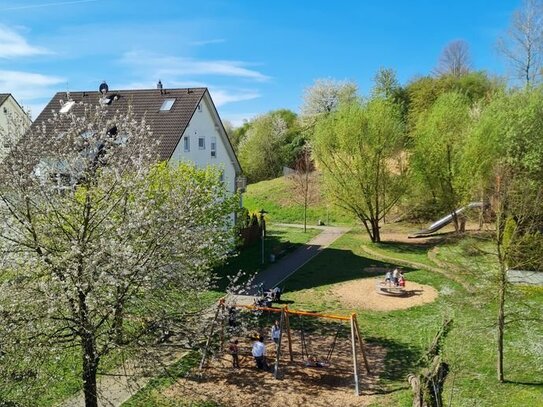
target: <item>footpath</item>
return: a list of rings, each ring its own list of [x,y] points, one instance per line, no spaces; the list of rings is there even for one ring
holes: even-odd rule
[[[167,367],[178,360],[187,352],[171,346],[153,350],[152,363],[147,363],[141,359],[128,361],[111,373],[100,376],[98,380],[99,407],[116,407],[121,405],[145,386],[156,373],[156,366]],[[281,259],[256,276],[254,282],[255,287],[261,285],[266,288],[278,286],[299,269],[350,229],[343,227],[315,226],[310,226],[310,228],[316,228],[323,231],[307,243]],[[58,405],[58,407],[84,407],[84,397],[82,392]],[[245,295],[237,295],[235,301],[239,304],[252,304],[256,288]],[[303,225],[293,224],[276,224],[280,226],[295,227],[303,227]],[[213,312],[209,314],[212,319]]]
[[[271,288],[278,286],[299,269],[349,230],[349,228],[343,227],[315,226],[310,226],[310,228],[316,228],[323,231],[311,240],[258,274],[253,282],[254,288],[249,294],[256,294],[257,289],[260,285],[265,288]],[[277,224],[278,226],[295,227],[303,227],[303,225],[293,224]]]

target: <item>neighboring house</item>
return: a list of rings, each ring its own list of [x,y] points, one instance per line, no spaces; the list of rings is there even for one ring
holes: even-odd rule
[[[241,168],[207,88],[163,89],[160,80],[156,89],[136,90],[120,90],[110,91],[104,82],[100,87],[100,91],[60,92],[55,95],[35,121],[33,126],[38,126],[52,118],[54,113],[73,113],[77,115],[83,109],[78,102],[103,105],[112,115],[117,111],[125,111],[131,105],[137,121],[144,117],[154,136],[160,137],[159,151],[161,160],[178,161],[189,161],[202,168],[212,164],[223,169],[223,180],[229,191],[233,192],[244,187]]]
[[[20,137],[31,124],[31,121],[28,115],[11,94],[4,94],[0,93],[0,160],[9,152],[10,143],[16,143]],[[17,129],[18,125],[22,128]]]

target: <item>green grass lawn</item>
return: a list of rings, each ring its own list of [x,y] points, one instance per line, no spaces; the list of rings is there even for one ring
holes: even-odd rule
[[[543,325],[528,321],[513,323],[507,327],[505,358],[507,383],[499,384],[496,379],[495,366],[496,362],[494,321],[496,313],[495,296],[480,292],[468,293],[461,285],[439,273],[409,269],[406,279],[435,287],[441,294],[434,303],[403,310],[383,312],[355,309],[361,328],[367,340],[387,348],[386,370],[381,379],[384,394],[379,396],[375,406],[411,406],[412,398],[405,376],[419,368],[418,361],[423,354],[445,317],[453,317],[453,328],[444,342],[443,356],[451,369],[444,394],[444,400],[448,401],[452,394],[452,406],[543,406],[543,351],[542,347]],[[342,313],[347,314],[354,310],[344,308],[329,292],[332,284],[372,276],[363,268],[381,263],[368,258],[361,249],[361,245],[369,243],[360,231],[353,231],[340,239],[286,281],[284,299],[292,302],[290,308]],[[519,289],[509,307],[509,312],[520,312],[526,303],[535,310],[543,311],[543,288]],[[461,269],[478,266],[476,259],[465,255],[466,244],[461,241],[446,242],[443,250],[447,255],[447,261]],[[378,246],[378,250],[395,258],[422,261],[423,249],[384,244]],[[472,274],[466,273],[469,280]]]
[[[270,213],[266,216],[273,222],[294,223],[303,223],[303,206],[295,202],[292,197],[292,190],[287,179],[283,177],[248,185],[247,191],[243,196],[244,205],[249,211],[254,212],[264,209]],[[322,195],[317,203],[311,205],[308,211],[308,225],[314,225],[320,220],[327,224],[340,224],[353,225],[357,223],[356,219],[349,213],[329,202]]]

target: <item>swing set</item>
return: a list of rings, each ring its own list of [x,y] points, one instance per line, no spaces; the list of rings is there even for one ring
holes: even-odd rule
[[[314,367],[325,368],[330,366],[339,336],[345,322],[349,322],[350,330],[350,340],[353,368],[353,375],[356,395],[360,395],[359,371],[358,366],[359,355],[361,355],[367,375],[371,373],[366,355],[365,345],[359,330],[356,313],[353,313],[349,316],[343,316],[310,312],[290,309],[286,306],[280,308],[251,305],[233,305],[229,308],[246,309],[252,311],[260,311],[280,314],[280,333],[275,354],[275,360],[273,372],[276,379],[280,378],[281,345],[283,340],[283,332],[287,334],[289,359],[294,363],[294,354],[292,346],[291,316],[299,316],[300,326],[301,355],[306,367]],[[318,361],[308,348],[308,339],[303,322],[304,317],[309,317],[333,320],[340,322],[324,359]],[[224,299],[220,299],[213,323],[212,322],[200,364],[200,369],[204,368],[215,329],[219,322],[219,315],[225,315],[226,306]],[[225,336],[224,331],[225,319],[223,316],[220,333],[221,349],[223,351]]]

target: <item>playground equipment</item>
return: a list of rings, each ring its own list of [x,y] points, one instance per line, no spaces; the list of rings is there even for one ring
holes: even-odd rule
[[[454,211],[454,212],[442,218],[435,222],[427,228],[420,231],[416,232],[409,236],[410,238],[423,237],[433,233],[439,230],[453,221],[455,216],[461,215],[462,213],[468,209],[477,208],[483,208],[483,202],[472,202],[467,205]]]
[[[379,294],[383,295],[399,297],[404,296],[407,294],[405,287],[392,285],[389,283],[381,281],[376,282],[376,292]]]
[[[302,353],[302,359],[305,363],[312,360],[313,356],[310,357],[305,330],[303,324],[303,318],[308,317],[328,319],[338,321],[342,323],[349,322],[350,332],[350,338],[353,366],[353,375],[355,387],[355,394],[360,396],[358,364],[359,352],[362,357],[366,372],[370,374],[369,364],[366,356],[365,345],[359,330],[356,313],[353,313],[349,316],[344,316],[316,313],[296,310],[292,310],[285,306],[280,308],[270,307],[265,307],[254,305],[234,305],[229,306],[228,308],[246,309],[253,311],[263,311],[280,314],[280,334],[275,354],[274,375],[276,379],[280,378],[280,364],[283,335],[284,331],[287,336],[289,357],[291,362],[295,361],[292,346],[292,334],[291,330],[290,317],[295,315],[299,316],[301,323],[301,330],[300,330]],[[218,324],[220,315],[227,315],[225,302],[222,298],[218,305],[217,310],[213,319],[202,355],[200,365],[200,369],[204,368],[215,329]],[[319,361],[322,367],[329,366],[335,349],[341,326],[339,326],[323,361]],[[224,332],[225,328],[224,325],[225,318],[222,318],[221,331],[219,336],[221,343],[220,349],[223,350],[225,336]],[[313,366],[320,366],[316,364]]]

